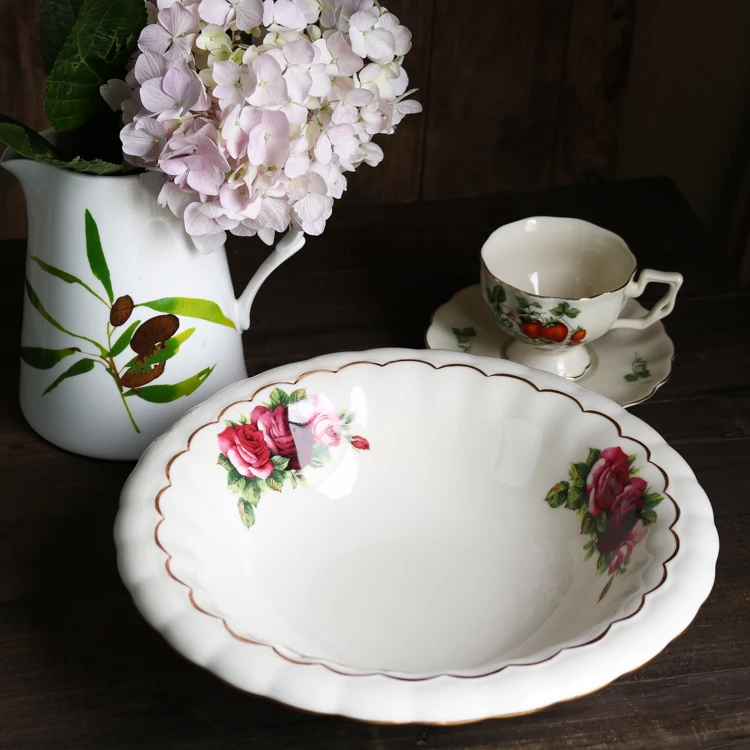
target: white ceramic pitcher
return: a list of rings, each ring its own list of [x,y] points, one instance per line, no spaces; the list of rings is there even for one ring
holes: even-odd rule
[[[8,148],[0,161],[23,184],[29,216],[29,228],[23,321],[20,401],[24,416],[35,431],[56,445],[79,454],[106,459],[137,459],[149,443],[186,411],[228,385],[246,377],[241,335],[250,325],[250,308],[260,287],[271,272],[305,245],[304,234],[290,230],[260,267],[239,300],[235,299],[224,248],[208,256],[197,253],[181,222],[160,206],[136,176],[103,177],[79,174],[22,158]]]

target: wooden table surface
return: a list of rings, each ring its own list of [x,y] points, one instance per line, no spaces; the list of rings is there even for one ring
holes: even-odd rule
[[[654,427],[688,460],[712,501],[721,542],[715,589],[686,633],[649,664],[596,694],[526,717],[484,722],[460,727],[372,726],[341,719],[306,715],[232,689],[175,654],[139,616],[117,575],[112,532],[119,491],[133,464],[91,460],[61,451],[35,435],[22,419],[17,400],[24,243],[7,241],[0,246],[0,311],[6,343],[0,352],[0,748],[11,750],[90,748],[160,750],[329,748],[333,750],[488,750],[492,748],[750,748],[750,358],[747,340],[750,300],[713,248],[683,198],[668,181],[649,181],[589,186],[471,201],[338,210],[323,237],[310,239],[304,251],[275,274],[261,290],[245,341],[248,373],[324,353],[393,345],[420,348],[433,309],[478,277],[478,251],[484,238],[500,224],[535,214],[566,215],[591,220],[624,236],[643,266],[683,272],[686,280],[676,309],[666,324],[678,352],[673,377],[651,401],[632,410]],[[230,245],[230,259],[239,288],[264,256],[261,246],[241,240]]]

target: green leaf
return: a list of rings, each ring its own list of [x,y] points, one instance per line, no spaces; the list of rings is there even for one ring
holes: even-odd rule
[[[596,529],[599,533],[603,533],[606,528],[607,519],[607,515],[606,511],[602,511],[602,512],[596,520]]]
[[[127,397],[136,396],[150,403],[169,403],[190,395],[201,386],[214,370],[215,366],[203,370],[190,378],[172,385],[154,385],[141,387],[127,391],[124,395]]]
[[[290,462],[290,458],[281,457],[283,456],[274,455],[271,460],[275,469],[281,471],[285,470]]]
[[[85,229],[88,261],[92,272],[95,277],[100,280],[109,298],[110,304],[114,303],[114,296],[112,288],[109,269],[104,254],[97,225],[88,208],[85,213]]]
[[[240,492],[244,489],[245,485],[245,479],[233,466],[227,476],[227,484],[235,491]]]
[[[94,360],[86,358],[78,361],[62,374],[44,391],[42,395],[46,395],[57,387],[62,382],[67,379],[90,372],[95,368],[96,361]]]
[[[572,486],[584,487],[586,483],[586,478],[581,474],[580,467],[586,466],[586,476],[588,475],[589,469],[587,465],[579,463],[575,464],[571,463],[569,471],[569,476]]]
[[[248,529],[254,525],[255,521],[255,513],[252,504],[243,498],[238,499],[238,509],[240,517],[244,525]]]
[[[580,462],[575,464],[578,474],[585,482],[590,472],[590,467],[588,463]]]
[[[587,535],[591,534],[595,530],[596,526],[596,519],[590,513],[586,512],[583,518],[581,526],[581,533]]]
[[[221,309],[216,303],[202,299],[179,297],[169,297],[139,304],[135,306],[144,306],[162,313],[170,313],[175,315],[200,319],[216,324],[225,326],[235,330],[235,323],[224,315]]]
[[[307,393],[306,389],[299,389],[294,391],[288,396],[289,404],[293,404],[307,399]]]
[[[273,491],[280,492],[282,488],[283,479],[279,480],[280,479],[276,476],[276,472],[273,472],[266,480],[266,485]]]
[[[583,488],[576,486],[572,486],[569,490],[565,504],[567,509],[577,510],[586,506],[588,502],[587,494]]]
[[[50,72],[72,28],[79,13],[84,0],[43,0],[40,17],[40,41],[41,53],[47,73]]]
[[[233,429],[237,427],[237,423],[231,420],[227,419],[223,420],[226,426],[231,428]]]
[[[247,416],[244,414],[242,414],[239,419],[239,423],[243,425],[248,424],[249,420]]]
[[[583,559],[585,561],[589,559],[594,555],[596,551],[596,547],[590,547],[586,552]]]
[[[75,353],[80,352],[80,349],[74,347],[55,350],[37,347],[21,347],[21,359],[28,365],[37,369],[51,369],[63,359]]]
[[[229,471],[233,470],[235,468],[226,455],[220,453],[217,460],[217,463]]]
[[[635,374],[629,374],[631,373],[624,375],[624,379],[628,382],[634,382],[638,381],[640,376]]]
[[[589,451],[588,457],[586,462],[589,468],[593,467],[600,455],[601,451],[595,448],[590,448]]]
[[[314,443],[312,447],[310,465],[314,468],[321,468],[331,460],[331,453],[327,446],[326,446],[321,443]]]
[[[129,344],[132,337],[135,331],[142,321],[135,321],[116,341],[109,353],[109,358],[115,358],[124,351]]]
[[[262,489],[259,481],[256,477],[252,479],[246,479],[242,493],[242,497],[247,501],[251,503],[254,507],[258,506],[262,493]]]
[[[602,555],[600,554],[597,561],[597,573],[600,575],[604,574],[607,570],[612,560],[613,554],[612,552],[608,552]]]
[[[554,317],[563,317],[570,308],[569,304],[566,302],[561,302],[556,306],[549,310],[549,314]]]
[[[105,304],[107,304],[106,301],[85,283],[80,279],[75,276],[48,264],[35,256],[31,256],[31,260],[35,262],[46,272],[70,284],[78,284],[81,286]]]
[[[64,160],[50,143],[42,136],[26,126],[0,113],[0,141],[14,149],[20,156],[49,164],[53,166],[74,171],[102,175],[114,174],[122,171],[122,164],[115,164],[99,160],[87,161],[77,157],[69,161]]]
[[[289,397],[286,392],[279,388],[275,388],[270,395],[269,408],[273,410],[280,406],[285,407],[289,405]]]
[[[651,510],[641,510],[640,515],[640,519],[644,525],[651,525],[657,521],[657,515],[655,511]]]
[[[632,454],[628,456],[628,465],[633,466],[637,460],[637,454]]]
[[[295,479],[301,486],[306,487],[307,485],[307,481],[304,475],[301,471],[297,471],[292,474],[293,479]]]
[[[581,312],[579,309],[570,307],[567,311],[565,315],[566,317],[570,319],[574,319],[578,317],[579,316]]]
[[[651,493],[647,491],[642,511],[651,511],[664,500],[663,496],[657,493]]]
[[[565,481],[555,484],[546,496],[545,501],[553,508],[561,507],[566,501],[569,487],[569,483]]]
[[[146,22],[146,8],[143,0],[85,0],[50,72],[46,88],[45,113],[50,124],[59,131],[69,131],[81,126],[94,116],[108,108],[99,91],[100,86],[112,78],[123,78],[126,64],[140,31]]]
[[[38,296],[28,280],[26,278],[25,283],[27,294],[32,305],[40,314],[43,318],[60,331],[76,338],[87,341],[99,349],[102,356],[106,356],[107,352],[100,344],[84,336],[72,332],[66,329],[47,312]]]

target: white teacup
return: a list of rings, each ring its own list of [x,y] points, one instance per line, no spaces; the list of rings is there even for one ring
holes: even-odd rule
[[[681,274],[644,269],[634,281],[637,264],[635,258],[624,241],[613,233],[585,221],[569,218],[533,217],[498,228],[488,239],[481,250],[481,281],[484,297],[496,321],[515,339],[506,352],[507,359],[568,378],[577,378],[585,373],[592,361],[585,346],[614,328],[644,329],[672,312],[678,291],[683,281]],[[645,317],[639,318],[619,317],[628,299],[640,296],[649,282],[666,283],[671,288]]]

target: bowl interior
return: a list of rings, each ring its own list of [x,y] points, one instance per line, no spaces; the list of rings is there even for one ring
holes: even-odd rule
[[[495,231],[487,240],[482,250],[482,259],[491,275],[523,292],[548,297],[574,299],[587,298],[618,289],[628,283],[636,268],[636,261],[624,241],[616,235],[597,226],[581,220],[555,217],[536,217],[508,224]]]
[[[434,367],[425,363],[404,361],[381,366],[361,362],[334,372],[309,373],[294,384],[274,384],[231,406],[192,436],[188,449],[172,460],[158,503],[163,518],[156,537],[169,556],[170,573],[191,589],[195,606],[222,620],[236,637],[275,648],[281,656],[354,674],[380,672],[409,680],[443,675],[479,676],[513,664],[532,664],[600,637],[611,623],[636,614],[646,594],[664,581],[666,561],[676,553],[676,505],[665,493],[667,479],[641,443],[622,436],[610,417],[583,411],[577,400],[555,391],[540,392],[528,381],[508,374],[489,377],[469,366]]]

